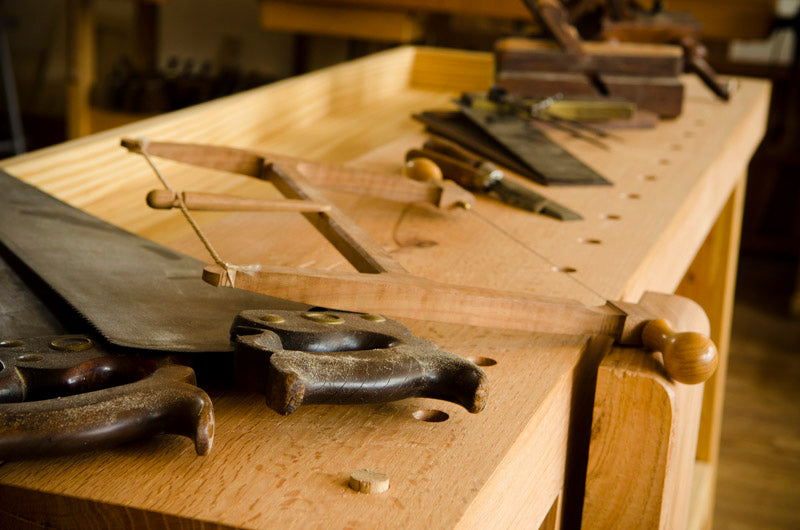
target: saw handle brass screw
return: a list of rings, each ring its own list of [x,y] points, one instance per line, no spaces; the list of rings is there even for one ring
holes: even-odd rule
[[[699,333],[692,332],[676,333],[665,319],[656,319],[648,322],[642,330],[642,343],[645,347],[662,353],[666,372],[676,381],[687,384],[696,384],[706,381],[715,371],[719,362],[718,352],[712,341]]]

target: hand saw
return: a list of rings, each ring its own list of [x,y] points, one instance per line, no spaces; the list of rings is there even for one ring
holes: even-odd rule
[[[484,407],[487,390],[486,375],[472,362],[437,348],[432,342],[412,335],[402,324],[380,316],[328,310],[273,297],[238,290],[214,288],[200,280],[203,263],[125,231],[70,206],[5,173],[0,173],[0,241],[4,248],[87,321],[89,334],[50,337],[0,336],[0,460],[99,448],[162,432],[193,437],[199,455],[211,449],[214,420],[209,397],[194,385],[194,373],[181,363],[213,366],[216,371],[237,370],[241,381],[267,394],[267,405],[286,415],[304,403],[375,403],[417,396],[453,401],[476,413]],[[4,334],[14,331],[4,325]]]
[[[307,303],[369,313],[377,312],[400,317],[553,333],[609,335],[622,344],[643,346],[663,354],[666,372],[675,380],[685,383],[701,383],[712,375],[718,363],[717,351],[710,339],[694,331],[708,327],[707,319],[701,308],[689,300],[678,296],[647,292],[638,303],[615,301],[599,307],[587,307],[574,300],[545,297],[530,294],[443,283],[411,275],[382,248],[332,204],[326,212],[302,213],[355,268],[357,273],[259,265],[256,269],[217,264],[204,268],[203,278],[212,285],[232,287],[296,299]],[[269,155],[223,147],[163,142],[147,142],[147,152],[151,155],[207,167],[207,160],[212,157],[216,168],[269,181],[287,198],[326,203],[325,199],[304,177],[294,165],[271,160]],[[143,145],[124,140],[123,144],[136,153]],[[679,333],[664,319],[668,315],[678,329],[689,328]],[[245,171],[241,169],[241,160],[248,160]]]

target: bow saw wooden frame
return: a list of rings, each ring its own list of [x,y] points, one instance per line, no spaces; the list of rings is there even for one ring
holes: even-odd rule
[[[406,202],[422,200],[444,207],[472,203],[473,197],[453,183],[422,182],[347,167],[312,162],[280,155],[263,155],[246,150],[217,146],[123,139],[122,145],[131,151],[203,167],[225,171],[270,181],[286,199],[308,201],[325,205],[324,211],[300,212],[355,268],[357,272],[324,271],[286,267],[261,266],[256,270],[218,264],[206,266],[202,278],[212,285],[234,287],[320,306],[397,317],[562,334],[608,335],[620,344],[639,346],[662,352],[667,373],[675,380],[685,383],[701,383],[712,375],[718,363],[717,349],[707,337],[708,321],[702,309],[692,301],[680,296],[646,292],[637,303],[615,301],[591,308],[574,300],[444,283],[413,276],[315,187],[323,186]]]

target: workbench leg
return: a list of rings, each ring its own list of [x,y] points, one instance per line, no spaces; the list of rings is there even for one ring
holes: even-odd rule
[[[540,525],[539,530],[559,530],[562,525],[562,508],[563,494],[560,494],[554,502],[545,518]]]
[[[737,184],[676,292],[699,303],[709,318],[710,336],[719,349],[720,363],[716,373],[704,386],[687,386],[668,381],[660,364],[653,358],[638,350],[614,348],[598,369],[581,528],[709,528],[711,524],[719,445],[724,388],[727,366],[744,193],[746,180],[744,175]]]
[[[728,361],[734,296],[746,179],[743,174],[676,292],[695,301],[703,307],[710,321],[710,337],[718,347],[720,360],[716,373],[706,382],[697,450],[697,464],[689,528],[695,530],[711,527],[717,470],[725,383]]]
[[[66,118],[67,124],[67,137],[71,139],[91,134],[90,111],[90,93],[95,77],[95,43],[94,20],[94,0],[68,0],[67,7],[67,112]]]
[[[692,478],[703,390],[701,385],[684,385],[668,380],[661,362],[656,356],[641,349],[614,347],[602,362],[598,371],[587,468],[581,528],[649,529],[684,528],[688,517]]]

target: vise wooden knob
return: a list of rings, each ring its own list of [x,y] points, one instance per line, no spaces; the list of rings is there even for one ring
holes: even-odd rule
[[[656,319],[648,322],[643,328],[641,337],[643,346],[662,353],[666,372],[676,381],[687,384],[695,384],[704,382],[714,373],[719,362],[718,352],[712,341],[699,333],[691,332],[676,333],[665,319]]]

